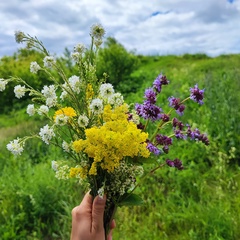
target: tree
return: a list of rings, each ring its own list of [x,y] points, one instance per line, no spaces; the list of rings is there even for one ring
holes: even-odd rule
[[[116,90],[122,90],[126,92],[126,83],[129,87],[129,82],[131,73],[137,68],[139,62],[138,58],[134,54],[134,52],[130,52],[125,49],[124,46],[117,42],[116,38],[108,37],[105,43],[103,48],[99,50],[99,54],[97,58],[97,74],[98,78],[102,78],[103,73],[107,73],[108,77],[107,81],[112,84]]]

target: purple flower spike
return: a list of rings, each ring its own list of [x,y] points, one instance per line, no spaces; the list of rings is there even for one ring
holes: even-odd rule
[[[200,104],[201,106],[203,103],[203,101],[202,101],[204,97],[204,89],[202,90],[199,89],[197,84],[193,87],[195,88],[190,88],[190,93],[191,91],[190,98],[191,99],[196,102]]]
[[[161,154],[161,152],[154,144],[149,141],[147,144],[147,149],[154,154],[157,155]]]
[[[168,159],[166,160],[166,164],[171,167],[175,167],[179,170],[183,170],[184,168],[182,164],[182,161],[176,158],[176,159],[172,161],[173,160]]]
[[[161,91],[162,85],[168,85],[169,83],[169,82],[166,76],[165,76],[161,74],[154,80],[153,85],[153,86],[157,93],[160,93]]]
[[[149,103],[154,104],[156,103],[156,94],[152,88],[149,88],[145,90],[145,96],[144,96],[147,100]]]

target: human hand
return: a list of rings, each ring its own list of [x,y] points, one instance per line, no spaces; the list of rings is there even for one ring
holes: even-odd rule
[[[75,207],[72,211],[72,225],[71,240],[105,240],[105,233],[103,219],[104,215],[104,211],[106,200],[106,196],[102,197],[96,196],[93,202],[93,197],[88,193],[86,193],[80,205]],[[111,224],[110,229],[107,240],[112,240],[112,231],[116,225],[114,220]]]

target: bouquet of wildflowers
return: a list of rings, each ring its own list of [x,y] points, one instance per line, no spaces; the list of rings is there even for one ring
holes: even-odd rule
[[[137,185],[136,179],[144,174],[143,163],[147,162],[156,163],[152,172],[165,165],[182,170],[183,166],[180,159],[163,159],[162,155],[168,153],[170,147],[173,143],[173,138],[198,140],[208,145],[209,141],[206,135],[188,125],[184,124],[175,117],[171,117],[173,110],[180,115],[184,114],[185,102],[189,99],[203,105],[204,90],[200,90],[197,85],[190,89],[189,96],[183,100],[173,97],[168,98],[170,112],[166,113],[157,104],[157,98],[161,91],[163,86],[169,84],[168,78],[161,74],[156,77],[151,87],[145,90],[143,103],[126,104],[121,93],[116,92],[111,84],[106,82],[106,75],[101,79],[96,78],[96,56],[105,32],[101,25],[93,25],[90,32],[91,44],[88,49],[82,44],[77,44],[71,56],[79,69],[79,75],[67,76],[54,57],[46,49],[41,41],[22,32],[16,32],[16,41],[20,43],[25,42],[28,48],[35,48],[46,54],[42,63],[32,62],[29,69],[34,75],[43,70],[48,75],[53,84],[44,87],[40,90],[33,89],[30,83],[18,77],[11,77],[7,79],[0,79],[0,91],[4,90],[7,84],[12,81],[17,83],[14,89],[16,98],[20,98],[27,94],[31,95],[32,103],[27,106],[27,113],[31,116],[38,114],[47,118],[49,122],[40,129],[39,133],[10,141],[6,148],[16,155],[20,155],[24,149],[25,142],[32,138],[39,138],[47,145],[53,144],[62,149],[64,154],[70,156],[64,161],[53,161],[52,165],[58,179],[64,179],[77,178],[81,184],[87,183],[93,196],[107,194],[107,200],[104,219],[106,232],[118,206],[141,203],[141,199],[133,193]],[[162,130],[168,127],[172,132],[168,135],[163,135]],[[52,71],[57,71],[59,78],[53,76]]]

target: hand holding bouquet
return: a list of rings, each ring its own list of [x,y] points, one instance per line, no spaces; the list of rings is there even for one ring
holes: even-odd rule
[[[76,63],[79,71],[79,75],[67,76],[56,59],[50,55],[42,43],[36,37],[32,37],[21,32],[16,32],[16,42],[26,42],[28,48],[35,48],[44,53],[43,64],[32,62],[29,69],[34,75],[43,70],[48,75],[53,84],[44,87],[39,91],[32,88],[29,82],[17,77],[12,77],[8,79],[0,79],[0,91],[4,90],[7,84],[11,81],[18,83],[14,89],[16,97],[20,98],[28,93],[34,103],[28,105],[27,112],[30,116],[37,114],[44,116],[48,119],[48,123],[40,129],[38,134],[16,139],[10,142],[7,147],[14,155],[20,155],[24,148],[25,142],[31,138],[39,138],[47,144],[54,144],[63,150],[63,154],[68,156],[65,161],[53,161],[52,166],[56,173],[56,177],[60,179],[77,178],[81,184],[87,183],[94,197],[107,195],[107,200],[104,219],[106,234],[117,207],[125,205],[140,204],[142,200],[133,193],[138,183],[136,179],[144,175],[144,163],[148,162],[155,163],[155,167],[150,171],[153,172],[165,165],[182,170],[183,166],[180,159],[164,159],[163,155],[168,153],[171,145],[173,145],[173,138],[182,139],[188,138],[202,142],[208,146],[209,141],[206,135],[188,125],[183,124],[180,120],[171,116],[174,110],[181,116],[184,112],[186,100],[191,100],[203,105],[204,90],[200,90],[197,85],[190,89],[189,96],[183,100],[173,97],[168,98],[170,112],[164,113],[161,107],[157,105],[157,97],[165,86],[169,84],[167,77],[161,74],[157,76],[152,85],[145,91],[143,103],[137,103],[127,104],[124,100],[122,94],[115,91],[112,85],[107,82],[107,74],[103,75],[101,80],[96,77],[96,58],[105,32],[101,25],[95,25],[90,29],[91,43],[89,50],[82,44],[76,45],[72,54],[72,58]],[[51,71],[57,71],[59,78],[53,76]],[[163,130],[169,129],[168,135],[163,135]]]

